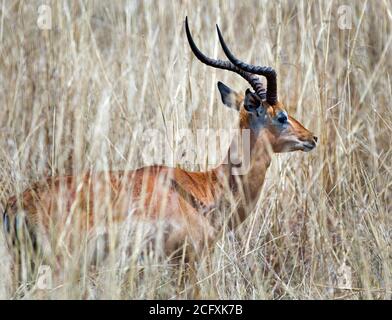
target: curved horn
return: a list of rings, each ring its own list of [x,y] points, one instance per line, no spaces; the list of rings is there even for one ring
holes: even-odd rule
[[[209,66],[234,72],[238,74],[246,80],[252,87],[258,96],[264,101],[266,97],[266,92],[260,79],[255,75],[248,72],[242,70],[229,61],[225,61],[218,59],[213,59],[208,57],[201,52],[197,47],[192,37],[189,29],[187,16],[185,19],[185,26],[187,38],[190,46],[193,52],[198,59],[203,63]]]
[[[267,80],[267,87],[266,100],[270,105],[274,105],[278,101],[277,96],[277,83],[276,78],[277,76],[275,70],[270,67],[260,66],[256,66],[243,62],[234,56],[227,46],[219,29],[218,25],[216,25],[219,38],[222,48],[229,60],[237,67],[248,73],[256,74],[264,76]]]

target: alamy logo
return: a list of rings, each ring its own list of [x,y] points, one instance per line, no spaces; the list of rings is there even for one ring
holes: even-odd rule
[[[205,155],[207,151],[208,157],[208,165],[217,165],[221,163],[233,165],[231,171],[232,175],[242,175],[247,174],[250,167],[250,129],[220,129],[216,130],[210,129],[198,129],[196,135],[192,130],[184,128],[177,131],[175,135],[171,129],[164,133],[160,129],[151,128],[135,134],[136,141],[142,141],[141,157],[145,165],[153,165],[157,163],[163,163],[166,165],[173,166],[180,164],[190,163],[204,165],[206,160]],[[224,149],[217,147],[223,145],[231,139],[232,142],[229,148],[230,157],[226,157]],[[176,141],[176,148],[175,148],[167,141]],[[175,126],[169,123],[168,128],[172,128]]]
[[[52,289],[52,271],[50,266],[46,265],[41,265],[38,270],[37,278],[36,283],[36,288],[42,290],[48,290]]]
[[[52,16],[51,7],[47,5],[40,5],[38,8],[38,15],[37,20],[36,22],[39,29],[44,30],[50,30],[52,27]]]
[[[348,29],[352,29],[352,9],[350,6],[346,5],[342,5],[338,7],[337,13],[339,17],[338,18],[338,25],[339,29],[344,30]]]
[[[352,278],[351,267],[349,266],[344,262],[340,266],[337,271],[337,287],[340,289],[352,289]]]

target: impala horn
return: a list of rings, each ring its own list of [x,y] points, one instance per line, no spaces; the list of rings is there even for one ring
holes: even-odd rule
[[[237,67],[244,71],[252,74],[256,74],[264,76],[267,80],[267,87],[266,98],[267,102],[271,105],[275,105],[278,101],[277,94],[277,82],[276,80],[277,76],[275,70],[270,67],[260,66],[256,66],[243,62],[234,56],[232,52],[228,48],[225,42],[217,24],[217,29],[218,35],[222,48],[226,55],[229,60]]]
[[[187,38],[190,46],[193,52],[198,59],[203,63],[209,66],[216,68],[227,70],[234,72],[238,74],[242,77],[251,85],[255,92],[260,98],[262,101],[266,100],[266,91],[262,83],[258,77],[250,72],[244,71],[240,67],[236,66],[230,61],[225,61],[218,59],[213,59],[208,57],[201,52],[197,47],[191,35],[188,24],[188,20],[186,16],[185,21],[185,26]]]

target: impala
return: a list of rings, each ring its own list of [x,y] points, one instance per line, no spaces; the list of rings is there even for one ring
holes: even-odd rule
[[[131,215],[133,221],[153,224],[158,221],[163,222],[164,230],[162,239],[165,252],[170,255],[188,243],[194,252],[200,253],[215,240],[221,229],[213,223],[221,212],[217,210],[228,196],[235,200],[236,210],[226,220],[228,227],[233,228],[244,221],[255,206],[260,194],[268,167],[273,153],[289,152],[298,150],[307,152],[316,147],[317,138],[313,134],[287,113],[283,104],[278,100],[276,74],[272,68],[252,65],[243,62],[236,58],[226,45],[218,26],[217,30],[221,46],[228,59],[226,61],[209,58],[198,49],[192,38],[186,17],[185,22],[186,35],[191,49],[198,60],[209,66],[234,72],[246,80],[251,87],[242,94],[236,92],[221,82],[217,83],[223,105],[238,111],[239,129],[249,131],[249,168],[243,175],[232,174],[235,167],[230,150],[239,149],[238,142],[234,139],[227,153],[226,160],[216,167],[206,172],[192,172],[160,165],[144,167],[131,171],[89,172],[81,176],[54,176],[34,184],[20,195],[10,198],[3,216],[4,226],[11,239],[17,238],[21,219],[36,243],[43,244],[48,237],[63,237],[65,228],[70,227],[91,230],[98,219],[97,214],[99,207],[98,200],[106,199],[112,209],[110,216],[102,217],[113,223],[122,223]],[[265,89],[258,75],[265,76],[267,83]],[[76,206],[82,214],[74,214]],[[81,221],[71,224],[76,218]]]

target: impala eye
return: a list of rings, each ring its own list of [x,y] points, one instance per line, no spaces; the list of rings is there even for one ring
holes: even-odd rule
[[[287,118],[286,114],[282,113],[278,116],[277,121],[278,119],[278,123],[279,121],[282,125],[283,124],[287,123],[288,118]]]

